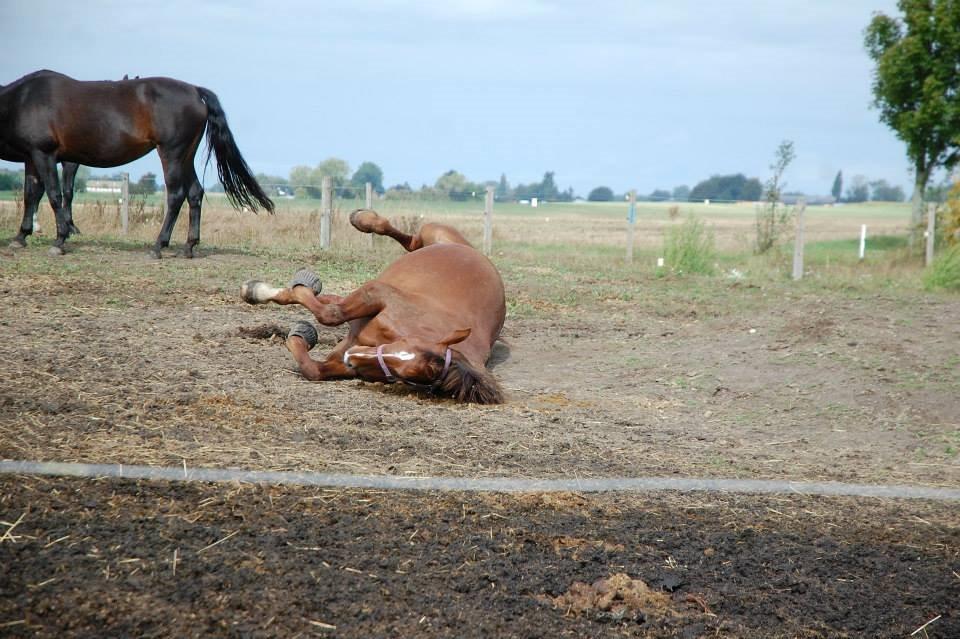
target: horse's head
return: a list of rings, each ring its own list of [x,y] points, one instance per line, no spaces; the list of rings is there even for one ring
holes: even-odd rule
[[[406,338],[376,347],[353,346],[344,353],[344,363],[355,371],[364,380],[389,382],[399,381],[424,390],[450,396],[462,401],[484,404],[496,404],[504,401],[503,393],[496,379],[483,367],[475,367],[460,353],[453,350],[449,347],[466,339],[470,334],[470,329],[463,329],[454,332],[446,338],[434,344],[422,340]]]
[[[450,369],[451,362],[455,356],[449,347],[466,339],[470,335],[471,329],[461,329],[454,332],[439,342],[433,343],[419,338],[405,337],[393,342],[375,347],[355,346],[345,351],[343,358],[344,364],[354,370],[359,378],[373,381],[393,382],[398,381],[422,388],[434,388],[440,385]]]

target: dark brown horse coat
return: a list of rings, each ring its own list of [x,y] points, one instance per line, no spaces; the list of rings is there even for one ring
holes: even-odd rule
[[[169,78],[148,78],[119,81],[78,81],[58,73],[44,70],[33,73],[0,88],[0,159],[25,163],[24,216],[20,231],[10,246],[26,246],[26,237],[32,233],[32,219],[44,191],[55,213],[58,233],[54,248],[61,253],[67,237],[77,230],[73,223],[71,207],[73,180],[78,164],[96,167],[114,167],[131,162],[156,148],[161,159],[167,192],[166,217],[153,250],[157,258],[161,248],[169,245],[171,233],[185,199],[190,206],[190,228],[184,254],[190,256],[199,240],[200,212],[203,189],[194,170],[194,157],[206,129],[208,147],[216,157],[218,174],[233,205],[240,207],[273,209],[273,204],[263,192],[239,152],[216,95],[209,90]],[[64,184],[62,190],[55,165],[64,162]]]
[[[505,296],[502,280],[495,266],[450,226],[427,223],[414,237],[400,232],[372,211],[360,210],[351,214],[351,221],[358,230],[392,236],[410,251],[393,262],[381,275],[344,297],[319,294],[315,276],[301,272],[287,288],[277,290],[260,281],[246,282],[240,294],[249,303],[301,304],[311,311],[322,325],[333,326],[349,322],[349,334],[321,361],[311,359],[308,352],[317,341],[312,327],[297,326],[285,342],[306,378],[316,380],[355,378],[385,382],[399,381],[466,401],[497,404],[504,399],[499,386],[485,366],[505,319]]]

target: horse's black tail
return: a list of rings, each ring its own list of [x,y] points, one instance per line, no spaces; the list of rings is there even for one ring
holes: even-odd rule
[[[219,179],[224,187],[228,199],[235,208],[247,207],[255,212],[260,206],[272,213],[274,209],[274,205],[264,192],[241,155],[227,123],[226,116],[216,95],[208,89],[197,87],[198,92],[207,106],[208,113],[206,130],[208,159],[211,154],[215,155]]]

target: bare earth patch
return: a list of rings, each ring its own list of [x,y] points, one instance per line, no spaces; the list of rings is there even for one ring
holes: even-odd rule
[[[211,250],[203,260],[148,262],[141,253],[81,243],[64,260],[50,264],[39,246],[0,255],[0,459],[409,475],[542,477],[691,476],[956,486],[960,484],[960,299],[911,291],[744,284],[718,278],[679,293],[672,282],[649,279],[629,297],[592,295],[609,281],[563,280],[583,303],[567,304],[537,292],[543,274],[508,282],[508,299],[529,301],[528,312],[509,316],[494,371],[509,393],[504,406],[477,407],[429,397],[399,386],[350,382],[310,384],[298,376],[281,340],[287,325],[309,316],[301,308],[247,307],[238,298],[239,283],[252,276],[279,282],[305,263],[332,270],[325,256],[277,257]],[[729,496],[589,497],[574,494],[506,496],[432,495],[4,477],[0,481],[0,572],[0,633],[15,636],[189,636],[287,636],[333,632],[338,636],[713,636],[904,636],[941,614],[925,631],[930,638],[959,636],[960,525],[955,504]],[[340,294],[358,284],[355,273],[325,278],[325,290]],[[337,343],[341,329],[323,329],[319,350]]]

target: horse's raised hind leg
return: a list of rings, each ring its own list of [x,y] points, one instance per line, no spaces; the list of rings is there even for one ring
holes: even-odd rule
[[[389,236],[399,242],[407,251],[411,252],[436,243],[452,243],[472,246],[461,233],[449,225],[433,223],[423,224],[415,235],[410,235],[395,228],[388,219],[384,218],[371,209],[357,209],[351,213],[350,218],[351,224],[358,230],[362,232]]]
[[[33,233],[33,219],[38,209],[43,193],[43,185],[32,161],[27,161],[25,165],[24,194],[24,212],[19,232],[9,244],[9,248],[22,248],[26,246],[26,238]]]
[[[412,236],[394,227],[388,219],[369,209],[356,209],[351,213],[349,218],[352,225],[360,232],[376,234],[391,237],[401,244],[408,251],[414,251],[422,246],[419,236]]]

